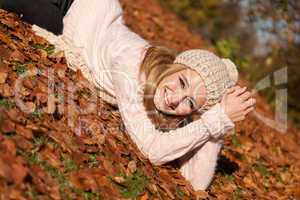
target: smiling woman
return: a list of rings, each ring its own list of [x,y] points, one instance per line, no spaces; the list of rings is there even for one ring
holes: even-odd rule
[[[154,102],[156,109],[167,114],[177,115],[184,116],[188,115],[197,110],[204,105],[204,103],[206,100],[206,92],[204,83],[200,75],[195,71],[182,65],[181,66],[182,70],[174,73],[168,76],[161,81],[156,89],[154,97]]]
[[[185,51],[178,54],[164,47],[150,47],[146,54],[140,69],[142,79],[145,83],[144,104],[148,114],[153,123],[160,124],[160,121],[163,121],[164,115],[169,115],[185,117],[194,114],[202,114],[215,104],[219,102],[226,89],[232,86],[237,82],[238,76],[238,72],[235,65],[228,59],[221,59],[212,53],[205,50],[197,49]]]
[[[45,37],[59,49],[64,50],[69,65],[81,70],[97,86],[104,89],[113,97],[113,101],[103,98],[110,103],[118,106],[124,124],[128,133],[143,154],[155,165],[160,165],[177,159],[182,160],[180,170],[185,178],[190,180],[195,189],[206,189],[212,180],[219,152],[222,145],[223,137],[227,132],[235,127],[234,122],[243,120],[246,114],[253,110],[254,102],[249,93],[237,86],[227,90],[236,84],[238,77],[236,66],[229,60],[220,58],[212,53],[201,49],[188,50],[178,54],[174,51],[166,47],[153,45],[132,31],[125,25],[122,14],[122,8],[118,0],[88,0],[75,0],[63,20],[63,34],[58,36],[51,34],[37,26],[32,26],[37,34]],[[163,132],[154,122],[161,122],[152,119],[163,116],[172,115],[189,116],[197,112],[202,113],[201,118],[190,123],[185,126]],[[30,14],[43,17],[42,13],[37,9]]]

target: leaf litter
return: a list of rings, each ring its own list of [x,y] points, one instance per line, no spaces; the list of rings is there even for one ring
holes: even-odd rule
[[[120,115],[115,108],[100,99],[94,101],[89,98],[93,87],[79,71],[75,72],[67,68],[66,61],[62,53],[55,54],[54,47],[42,38],[31,32],[31,26],[21,21],[13,14],[0,10],[0,153],[0,199],[158,199],[300,199],[300,166],[299,134],[291,126],[288,133],[283,135],[267,127],[252,116],[244,122],[238,124],[234,135],[226,137],[218,163],[216,175],[210,187],[205,191],[194,191],[189,183],[180,174],[175,162],[161,166],[154,166],[143,156],[124,130]],[[184,23],[179,20],[171,13],[163,9],[154,1],[139,1],[121,0],[125,13],[126,24],[150,41],[161,43],[180,50],[207,46],[201,37],[191,34]],[[258,107],[266,112],[267,104],[259,97]],[[82,111],[86,105],[94,105],[96,109],[88,113]],[[18,93],[13,93],[20,78],[25,86],[20,88]],[[48,84],[50,80],[51,95],[48,99]],[[22,109],[17,99],[24,103],[26,109]],[[53,81],[46,74],[54,72]],[[157,16],[155,20],[150,16]],[[179,42],[176,38],[182,38]]]

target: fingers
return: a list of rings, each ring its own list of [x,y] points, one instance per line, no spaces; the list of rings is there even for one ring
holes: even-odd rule
[[[232,93],[232,95],[237,96],[241,95],[247,88],[248,87],[242,87],[244,88],[240,88],[236,90]]]
[[[255,106],[251,105],[253,106],[250,106],[239,112],[231,116],[234,122],[245,120],[247,116],[251,111],[255,110]]]
[[[233,87],[227,88],[226,93],[228,94],[234,92],[232,91],[236,91],[234,90],[238,88],[235,86]]]
[[[251,107],[247,108],[243,113],[245,114],[240,115],[235,117],[233,121],[235,122],[245,120],[246,119],[246,115],[255,109],[252,105]]]
[[[236,86],[233,86],[229,88],[227,88],[227,94],[234,92],[236,90],[242,88],[238,85],[234,85]]]
[[[249,106],[253,106],[257,103],[256,102],[255,98],[252,98],[248,99],[248,100],[244,102],[243,107],[246,108],[251,107]]]
[[[226,89],[226,90],[225,94],[222,99],[221,104],[224,108],[225,111],[232,120],[233,122],[240,121],[246,119],[247,114],[255,109],[256,99],[254,98],[253,97],[256,92],[255,90],[247,91],[247,87],[241,87],[237,85]]]
[[[244,101],[248,100],[252,95],[252,93],[248,91],[244,92],[244,93],[240,95],[240,98]]]
[[[253,106],[248,107],[245,111],[246,114],[244,115],[246,115],[250,112],[254,110],[256,108]]]

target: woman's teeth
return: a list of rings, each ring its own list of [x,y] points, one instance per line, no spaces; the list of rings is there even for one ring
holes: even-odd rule
[[[164,93],[164,97],[165,103],[168,107],[169,105],[166,93],[167,93],[166,89],[165,87]]]

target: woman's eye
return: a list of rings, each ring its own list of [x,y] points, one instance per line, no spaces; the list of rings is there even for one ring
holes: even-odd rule
[[[185,86],[185,84],[181,77],[179,77],[179,80],[182,88],[186,87]]]
[[[192,101],[193,100],[189,100],[190,107],[193,111],[194,109],[194,105]]]
[[[193,101],[191,99],[187,99],[189,105],[192,111],[193,110],[194,110],[195,107]]]

